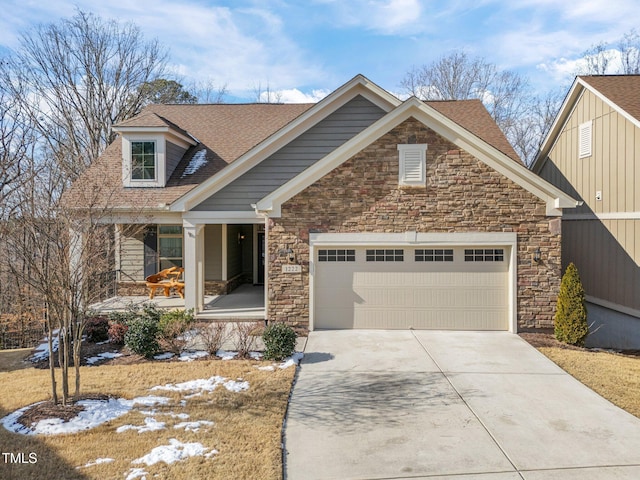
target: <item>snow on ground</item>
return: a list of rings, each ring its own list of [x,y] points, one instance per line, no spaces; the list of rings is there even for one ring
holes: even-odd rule
[[[230,360],[237,356],[239,352],[226,351],[222,349],[221,349],[216,352],[216,356],[222,359],[223,360]]]
[[[139,404],[149,406],[170,401],[167,397],[150,397],[139,397],[132,400],[120,399],[98,400],[82,400],[77,403],[85,408],[75,417],[67,422],[59,418],[41,420],[27,427],[18,422],[20,416],[33,405],[22,408],[6,416],[0,420],[5,429],[12,432],[27,435],[43,434],[52,435],[66,433],[74,433],[93,428],[123,415],[130,411],[133,406]]]
[[[153,356],[153,358],[156,360],[165,360],[173,357],[174,355],[174,354],[170,352],[166,352],[161,354]]]
[[[162,462],[169,464],[195,456],[202,456],[209,458],[218,453],[217,450],[208,448],[197,442],[189,443],[184,443],[174,438],[169,439],[169,445],[163,445],[152,449],[150,453],[132,461],[132,464],[144,464],[151,466],[157,463]]]
[[[122,353],[114,352],[102,352],[104,353],[100,353],[95,356],[87,358],[86,361],[87,364],[92,365],[99,361],[109,359],[111,359],[123,356],[123,354]]]
[[[98,458],[94,461],[88,463],[82,467],[75,467],[78,468],[86,468],[105,463],[110,463],[116,460],[112,458]]]
[[[256,366],[259,370],[266,371],[275,371],[276,366],[281,369],[285,369],[295,365],[298,365],[300,361],[305,355],[301,352],[296,352],[290,357],[286,358],[279,364],[274,363],[274,364],[266,366]]]
[[[223,385],[228,390],[234,392],[239,392],[247,390],[249,387],[249,383],[245,381],[239,381],[229,380],[224,377],[218,376],[214,376],[207,379],[198,379],[176,384],[167,384],[163,386],[156,386],[150,389],[153,391],[159,390],[183,392],[187,392],[191,394],[191,396],[201,394],[204,392],[213,392],[219,385]]]
[[[214,422],[209,421],[205,420],[201,420],[199,421],[185,422],[181,422],[175,425],[173,429],[179,429],[183,428],[186,431],[198,432],[201,427],[206,426],[213,426]]]
[[[145,421],[145,425],[139,426],[135,426],[130,424],[121,426],[116,429],[116,433],[121,433],[130,430],[136,430],[139,434],[147,432],[154,431],[162,430],[166,428],[166,423],[157,421],[155,418],[150,417],[146,417],[144,421]]]
[[[127,476],[125,480],[134,480],[138,478],[143,477],[143,480],[146,479],[146,475],[148,475],[148,471],[147,473],[144,468],[134,468],[130,469]]]
[[[45,360],[49,358],[49,352],[48,337],[45,337],[42,343],[39,344],[34,350],[34,352],[30,359],[31,362],[36,363],[42,360]],[[59,329],[55,329],[53,333],[52,346],[54,352],[58,351],[59,343]]]
[[[184,352],[180,354],[179,360],[181,361],[185,361],[190,362],[198,358],[202,358],[208,356],[208,352],[204,351],[194,351],[190,352]]]

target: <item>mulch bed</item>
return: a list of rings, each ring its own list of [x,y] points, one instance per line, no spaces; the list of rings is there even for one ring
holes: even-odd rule
[[[519,334],[519,336],[536,348],[554,348],[592,352],[600,352],[605,351],[609,353],[628,356],[640,357],[640,350],[617,350],[597,348],[578,347],[560,342],[550,333],[542,333],[524,332]]]

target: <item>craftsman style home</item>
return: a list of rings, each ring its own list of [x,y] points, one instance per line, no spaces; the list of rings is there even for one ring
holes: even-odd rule
[[[590,344],[605,347],[633,349],[640,349],[640,223],[640,75],[614,75],[610,76],[582,76],[576,78],[532,167],[533,171],[583,203],[579,208],[564,212],[562,248],[563,265],[573,262],[578,268],[588,300],[588,316],[591,327]]]
[[[359,75],[316,104],[153,105],[115,128],[119,136],[74,186],[68,198],[80,207],[87,192],[93,192],[92,207],[109,207],[116,234],[117,252],[115,262],[122,291],[145,290],[145,277],[171,266],[184,267],[184,306],[203,313],[205,294],[230,294],[240,284],[264,285],[265,318],[311,329],[337,328],[508,330],[552,326],[556,299],[561,277],[561,213],[576,206],[573,198],[526,168],[479,100],[423,102],[414,97],[402,101]]]

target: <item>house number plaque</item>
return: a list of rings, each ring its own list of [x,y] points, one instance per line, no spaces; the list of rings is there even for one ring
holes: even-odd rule
[[[290,264],[286,265],[282,265],[282,273],[301,273],[302,271],[302,267],[301,265],[293,264]]]

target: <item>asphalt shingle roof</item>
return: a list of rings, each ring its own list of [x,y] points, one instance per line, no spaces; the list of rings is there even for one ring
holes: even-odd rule
[[[600,76],[580,76],[579,78],[606,97],[636,119],[640,121],[640,75],[602,75]]]
[[[194,147],[190,148],[172,174],[164,188],[126,187],[122,186],[122,167],[121,138],[117,138],[74,184],[65,195],[65,203],[69,206],[79,207],[106,206],[110,209],[123,210],[161,209],[170,204],[234,161],[313,106],[312,104],[227,104],[197,105],[152,105],[145,108],[141,114],[118,125],[120,127],[168,127],[191,136],[200,143]],[[430,101],[426,103],[514,160],[520,162],[519,158],[480,100],[464,100],[460,101]],[[195,172],[186,174],[185,170],[195,155],[207,160]]]

